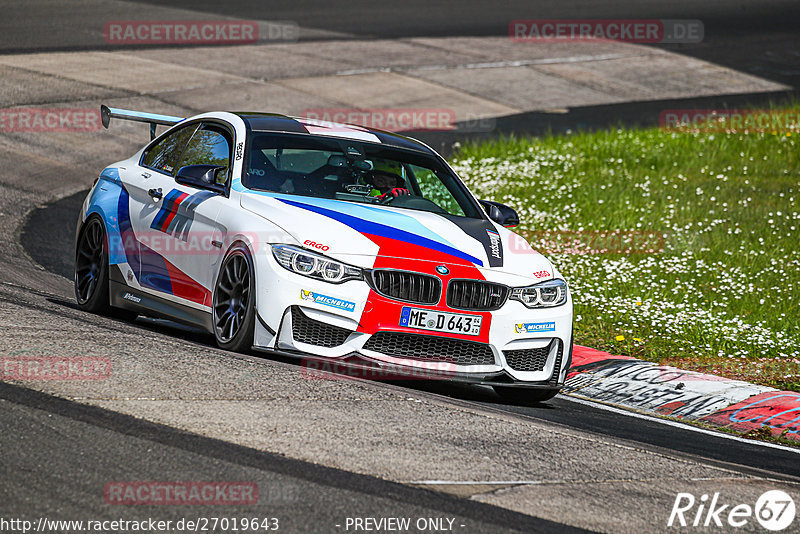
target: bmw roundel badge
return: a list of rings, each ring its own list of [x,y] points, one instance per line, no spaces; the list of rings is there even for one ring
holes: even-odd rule
[[[449,269],[444,265],[438,265],[436,268],[437,273],[441,274],[442,275],[446,275],[450,273]]]

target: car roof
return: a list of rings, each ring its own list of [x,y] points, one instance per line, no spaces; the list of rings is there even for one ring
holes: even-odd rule
[[[394,133],[356,125],[334,123],[270,113],[242,112],[232,112],[241,118],[251,131],[304,134],[312,136],[326,136],[375,143],[397,148],[408,149],[435,155],[433,151],[424,144],[414,139]]]

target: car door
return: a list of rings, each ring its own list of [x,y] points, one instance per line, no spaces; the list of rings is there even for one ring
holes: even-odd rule
[[[120,176],[125,186],[123,194],[124,198],[120,199],[119,223],[129,268],[128,273],[123,273],[129,285],[150,289],[154,288],[142,283],[141,276],[142,253],[148,255],[152,252],[150,248],[152,235],[147,225],[142,222],[151,218],[160,208],[163,191],[163,183],[154,177],[162,175],[171,177],[183,150],[194,132],[201,124],[193,123],[178,127],[148,146],[137,164],[120,168]]]
[[[211,307],[211,288],[214,282],[213,277],[222,254],[222,233],[216,223],[217,215],[227,199],[225,195],[205,188],[179,183],[176,179],[177,172],[184,166],[201,164],[216,165],[224,168],[217,172],[218,183],[227,184],[229,179],[233,136],[228,128],[218,123],[205,122],[186,126],[185,132],[176,132],[174,147],[168,156],[142,159],[142,174],[150,173],[149,177],[143,178],[145,197],[136,223],[141,252],[139,279],[141,286],[171,301],[197,308]]]

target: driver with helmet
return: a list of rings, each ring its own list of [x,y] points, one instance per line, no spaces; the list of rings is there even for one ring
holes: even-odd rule
[[[373,187],[370,196],[377,197],[379,201],[384,202],[397,197],[411,194],[406,187],[405,180],[399,175],[400,167],[399,162],[377,159],[372,161],[373,169],[365,177],[365,181]]]
[[[395,198],[404,195],[410,195],[409,191],[405,186],[404,180],[398,175],[380,170],[372,172],[366,179],[373,188],[369,195],[377,198],[381,201],[387,201],[390,197]]]

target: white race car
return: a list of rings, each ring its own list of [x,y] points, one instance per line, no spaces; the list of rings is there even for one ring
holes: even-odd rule
[[[381,131],[270,114],[215,112],[184,118],[101,107],[103,125],[113,117],[150,123],[151,142],[135,154],[104,169],[83,203],[76,236],[75,291],[79,307],[90,312],[158,316],[201,327],[214,335],[220,348],[240,351],[252,348],[296,355],[308,361],[370,370],[375,376],[452,379],[491,386],[503,396],[530,401],[550,399],[561,388],[571,361],[573,308],[567,285],[550,261],[532,249],[525,240],[507,229],[519,223],[516,211],[502,204],[475,199],[443,158],[420,141]],[[171,127],[156,138],[158,124]]]

